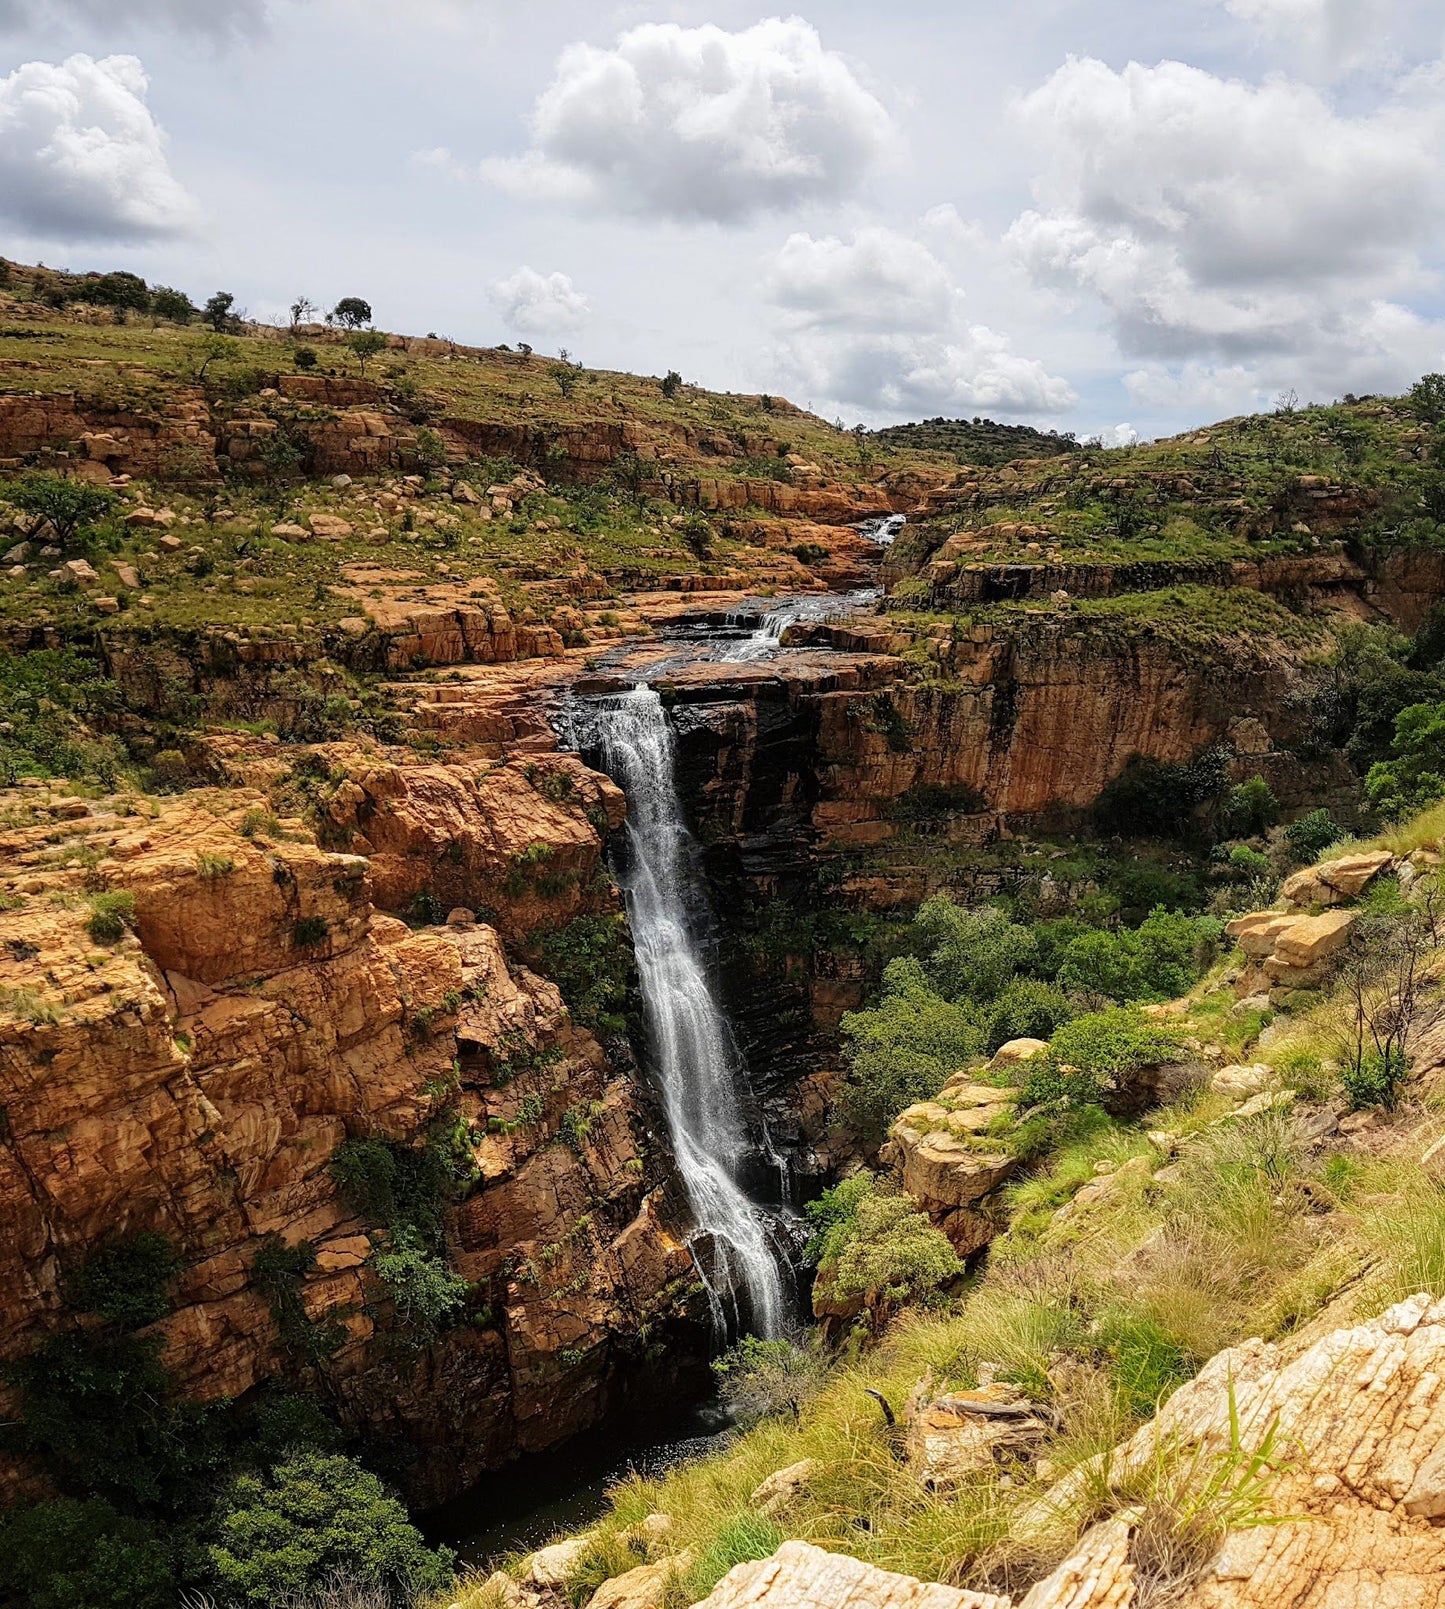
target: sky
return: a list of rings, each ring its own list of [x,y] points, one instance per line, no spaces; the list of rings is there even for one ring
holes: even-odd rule
[[[77,270],[126,268],[200,298],[226,288],[253,317],[283,321],[290,302],[364,296],[381,327],[481,344],[524,341],[591,365],[683,377],[718,390],[777,393],[848,424],[983,415],[1122,443],[1269,406],[1290,391],[1306,402],[1403,387],[1445,363],[1445,9],[1435,0],[807,0],[795,11],[715,0],[0,0],[0,254]]]

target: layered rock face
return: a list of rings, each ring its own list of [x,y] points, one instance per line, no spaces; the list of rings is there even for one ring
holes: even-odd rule
[[[0,1103],[7,1117],[0,1145],[0,1357],[14,1360],[67,1322],[66,1284],[90,1253],[142,1229],[164,1231],[185,1263],[162,1334],[166,1362],[184,1391],[204,1399],[241,1397],[267,1379],[308,1378],[354,1426],[385,1443],[415,1499],[440,1499],[513,1452],[543,1447],[594,1422],[620,1399],[649,1329],[672,1340],[685,1363],[699,1339],[683,1316],[691,1266],[664,1197],[668,1166],[630,1068],[572,1022],[556,989],[509,956],[497,931],[459,911],[447,926],[415,929],[375,910],[372,867],[363,856],[323,851],[296,821],[248,838],[238,829],[262,801],[234,792],[186,794],[150,816],[116,816],[69,799],[54,814],[32,793],[33,825],[8,831],[0,847],[15,908],[0,913]],[[348,1135],[412,1144],[439,1118],[463,1135],[472,1179],[449,1228],[452,1267],[476,1286],[471,1319],[428,1344],[409,1341],[368,1258],[381,1226],[360,1220],[338,1193],[328,1164]],[[549,842],[580,877],[595,874],[602,846],[581,799],[566,807],[536,795],[535,819],[489,811],[486,791],[468,774],[377,790],[380,882],[402,896],[410,885],[392,866],[412,862],[443,797],[459,855],[454,890],[480,905],[507,845]],[[263,1235],[314,1246],[315,1265],[298,1290],[308,1317],[342,1325],[342,1346],[310,1374],[290,1355],[252,1268]],[[88,934],[88,887],[127,890],[135,900],[134,935],[110,945]],[[577,908],[578,880],[551,901],[529,886],[512,899],[498,887],[506,932]],[[610,785],[592,778],[594,803]]]

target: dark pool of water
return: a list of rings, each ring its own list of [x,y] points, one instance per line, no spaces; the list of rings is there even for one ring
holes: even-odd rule
[[[607,1511],[609,1489],[633,1472],[647,1478],[720,1449],[730,1433],[731,1422],[722,1403],[712,1401],[696,1404],[666,1421],[645,1423],[637,1415],[614,1424],[605,1431],[575,1439],[561,1448],[521,1459],[483,1479],[477,1486],[420,1521],[429,1541],[454,1547],[463,1563],[484,1568],[510,1552],[534,1549],[565,1533],[586,1529]]]

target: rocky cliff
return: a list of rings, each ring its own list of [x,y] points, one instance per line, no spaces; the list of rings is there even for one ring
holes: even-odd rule
[[[602,1418],[665,1338],[669,1368],[685,1367],[700,1339],[685,1318],[692,1266],[675,1229],[659,1126],[619,1039],[605,1049],[572,1020],[558,992],[503,946],[610,896],[594,888],[603,828],[621,809],[615,789],[570,763],[577,795],[566,804],[537,793],[519,772],[375,771],[337,786],[332,814],[364,815],[373,859],[321,849],[301,821],[273,818],[266,796],[235,789],[161,801],[150,814],[28,790],[12,793],[0,856],[6,868],[0,963],[0,1200],[10,1232],[0,1253],[0,1356],[14,1360],[72,1318],[67,1296],[87,1258],[143,1229],[165,1233],[182,1257],[173,1314],[160,1325],[166,1363],[185,1390],[201,1399],[242,1398],[269,1379],[304,1379],[382,1446],[415,1497],[437,1500],[518,1450],[541,1448]],[[472,1285],[464,1319],[434,1340],[410,1336],[374,1263],[383,1225],[362,1220],[339,1192],[329,1164],[349,1135],[415,1148],[440,1125],[458,1138],[465,1183],[449,1216],[450,1265]],[[316,1362],[299,1358],[257,1269],[257,1250],[270,1234],[315,1252],[296,1293],[308,1324],[339,1324],[337,1349]],[[490,905],[495,928],[458,909],[443,926],[409,926],[376,906],[405,907],[421,885],[457,904]],[[92,917],[104,893],[131,895],[133,931],[110,943]]]

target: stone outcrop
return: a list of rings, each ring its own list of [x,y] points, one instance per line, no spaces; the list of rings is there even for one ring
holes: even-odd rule
[[[943,1231],[961,1257],[981,1250],[1000,1231],[1000,1220],[988,1209],[999,1188],[1018,1170],[1017,1158],[985,1137],[991,1125],[1012,1112],[1012,1090],[972,1083],[970,1074],[961,1073],[949,1081],[934,1101],[917,1104],[905,1110],[895,1122],[881,1160],[891,1165],[901,1188],[913,1197]]]
[[[1338,905],[1355,899],[1379,876],[1395,865],[1395,857],[1387,850],[1350,853],[1295,873],[1282,884],[1281,897],[1292,907],[1305,909]]]
[[[735,1567],[706,1600],[709,1609],[914,1609],[1136,1609],[1165,1591],[1178,1609],[1331,1609],[1365,1604],[1437,1609],[1445,1598],[1445,1303],[1418,1294],[1373,1321],[1286,1346],[1253,1340],[1221,1353],[1170,1398],[1154,1419],[1108,1457],[1067,1475],[1013,1523],[1017,1537],[1056,1534],[1060,1524],[1087,1526],[1062,1563],[1028,1591],[1011,1599],[908,1578],[798,1542],[785,1543],[771,1559]],[[1224,1515],[1224,1536],[1212,1555],[1193,1561],[1185,1551],[1173,1579],[1145,1578],[1138,1549],[1149,1526],[1170,1524],[1170,1515],[1150,1511],[1151,1470],[1164,1467],[1202,1488],[1230,1457],[1250,1458],[1264,1448],[1256,1508]],[[1089,1525],[1103,1491],[1144,1493]]]
[[[771,1558],[735,1566],[704,1601],[708,1609],[831,1609],[1009,1609],[1009,1599],[993,1594],[967,1591],[886,1571],[845,1555],[834,1554],[800,1541],[784,1543]]]
[[[238,831],[247,807],[264,816],[265,799],[234,793],[181,795],[150,815],[112,815],[72,798],[58,815],[0,837],[9,906],[0,913],[0,1217],[0,1359],[16,1359],[68,1321],[66,1283],[92,1251],[142,1229],[165,1232],[183,1259],[171,1316],[156,1327],[179,1387],[199,1399],[233,1398],[296,1369],[251,1269],[261,1236],[312,1244],[317,1261],[298,1291],[308,1316],[341,1325],[340,1347],[322,1371],[334,1404],[346,1423],[386,1445],[414,1498],[440,1499],[515,1451],[542,1448],[602,1418],[625,1390],[642,1327],[673,1333],[679,1360],[693,1351],[682,1300],[692,1271],[664,1193],[665,1165],[633,1078],[572,1022],[556,989],[507,955],[498,932],[458,911],[446,927],[413,928],[377,912],[366,858],[321,850],[298,821],[252,838]],[[474,1286],[473,1319],[428,1344],[397,1346],[387,1297],[367,1261],[380,1226],[360,1221],[335,1189],[328,1162],[348,1135],[376,1135],[409,1146],[440,1116],[466,1136],[474,1182],[451,1216],[451,1265]],[[88,934],[88,887],[131,893],[135,932],[114,944]],[[530,831],[595,866],[601,842],[585,844],[540,796]],[[549,908],[524,897],[508,913],[519,928]],[[469,801],[473,838],[485,837],[486,790]],[[443,1444],[446,1459],[414,1457]]]
[[[1332,960],[1347,942],[1356,918],[1354,911],[1327,910],[1315,915],[1265,910],[1249,913],[1226,924],[1226,930],[1248,959],[1235,985],[1242,999],[1266,992],[1275,1003],[1285,1002],[1295,990],[1318,987],[1332,973]]]

